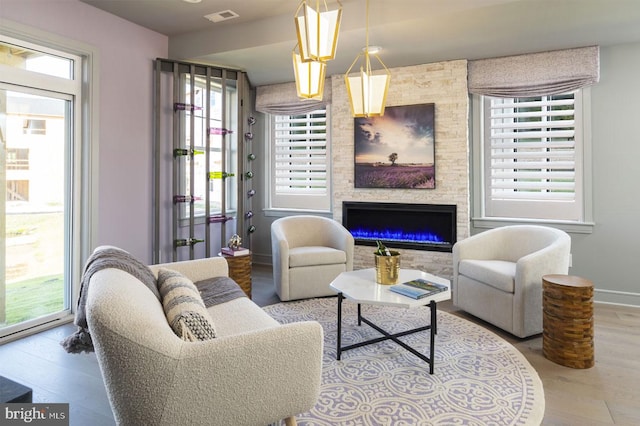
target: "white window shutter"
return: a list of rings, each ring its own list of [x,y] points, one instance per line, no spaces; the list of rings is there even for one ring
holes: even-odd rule
[[[579,179],[576,143],[575,93],[523,98],[485,98],[485,212],[488,217],[515,217],[541,219],[581,220],[581,209],[576,194],[576,186]]]
[[[320,109],[306,114],[273,116],[272,181],[272,207],[319,210],[328,210],[330,204],[328,162],[327,123],[327,113],[325,109]]]

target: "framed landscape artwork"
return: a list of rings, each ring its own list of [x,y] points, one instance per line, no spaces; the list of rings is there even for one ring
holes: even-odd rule
[[[386,107],[384,117],[362,117],[354,119],[355,188],[384,188],[435,189],[435,126],[434,122],[435,108],[434,103],[415,105]]]

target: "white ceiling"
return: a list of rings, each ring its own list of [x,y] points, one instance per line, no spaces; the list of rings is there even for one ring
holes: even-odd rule
[[[370,0],[370,45],[382,45],[381,58],[389,68],[457,59],[476,59],[592,45],[607,45],[640,41],[640,0]],[[290,53],[296,43],[293,16],[300,0],[204,0],[195,4],[179,0],[80,0],[86,3],[168,36],[170,58],[219,65],[246,70],[252,85],[258,85],[294,81]],[[365,45],[366,0],[342,0],[343,15],[336,59],[328,64],[328,75],[344,73]],[[218,23],[209,22],[202,16],[230,9],[240,17]],[[336,0],[327,0],[330,9],[335,8]]]

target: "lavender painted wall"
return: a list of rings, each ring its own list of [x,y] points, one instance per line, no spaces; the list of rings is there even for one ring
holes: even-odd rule
[[[30,27],[39,32],[45,32],[93,47],[98,53],[98,116],[99,133],[96,141],[99,152],[99,175],[97,238],[96,245],[109,244],[124,248],[145,262],[151,262],[152,240],[152,192],[153,81],[152,62],[155,58],[168,56],[168,37],[144,28],[76,0],[0,0],[0,25],[16,23]]]

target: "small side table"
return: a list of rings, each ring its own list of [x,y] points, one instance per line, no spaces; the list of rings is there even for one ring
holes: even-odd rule
[[[229,269],[229,277],[233,279],[251,300],[251,253],[248,254],[239,256],[230,256],[223,254],[221,254],[227,261]]]
[[[567,367],[583,369],[593,367],[594,361],[593,283],[586,279],[578,277],[565,275],[546,275],[542,277],[543,291],[543,353],[546,358],[554,362]]]
[[[0,403],[32,403],[32,389],[28,387],[13,381],[4,377],[0,376]]]

